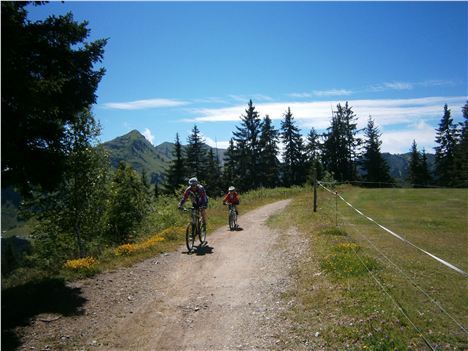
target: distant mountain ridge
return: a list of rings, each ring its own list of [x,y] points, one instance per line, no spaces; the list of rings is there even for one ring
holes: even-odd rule
[[[154,147],[138,130],[133,130],[128,133],[102,144],[109,154],[111,164],[115,169],[120,161],[124,161],[133,167],[137,171],[141,173],[145,171],[151,183],[160,183],[164,181],[164,174],[174,157],[175,144],[170,142],[164,142]],[[224,159],[225,149],[217,149],[220,162],[223,165]],[[205,147],[208,151],[211,147],[205,144]],[[183,151],[188,146],[182,145]]]
[[[160,183],[164,181],[164,174],[171,161],[174,159],[173,153],[175,149],[175,144],[170,142],[164,142],[154,147],[138,130],[133,130],[124,135],[107,142],[103,143],[104,148],[109,152],[111,164],[116,168],[119,162],[123,160],[129,164],[140,173],[145,170],[148,177],[151,183]],[[390,175],[397,180],[405,180],[408,176],[411,153],[409,152],[404,154],[398,154],[382,153],[383,157],[389,166],[390,170]],[[435,154],[426,154],[430,172],[433,172]],[[221,165],[224,161],[225,149],[218,149],[218,155]],[[183,150],[188,146],[182,145]],[[211,146],[205,145],[207,150]]]

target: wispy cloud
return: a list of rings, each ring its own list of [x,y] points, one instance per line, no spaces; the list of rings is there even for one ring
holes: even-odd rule
[[[292,93],[286,94],[290,97],[297,98],[311,98],[313,95],[311,93],[303,92],[301,93]]]
[[[149,128],[145,128],[145,129],[142,134],[143,134],[144,137],[153,145],[154,145],[154,141],[155,137],[154,136]]]
[[[390,90],[409,90],[413,89],[414,85],[413,83],[405,82],[385,82],[385,83],[374,85],[369,87],[367,91],[374,92],[378,92]]]
[[[330,90],[314,90],[313,93],[316,96],[322,97],[327,96],[348,96],[352,94],[352,92],[351,90],[343,89],[332,89]]]
[[[251,99],[254,101],[273,101],[273,98],[269,96],[262,94],[243,95],[239,95],[231,94],[227,96],[234,101],[246,103]]]
[[[455,107],[462,107],[466,101],[466,97],[462,96],[455,97],[429,97],[409,99],[386,99],[348,100],[349,104],[358,117],[358,128],[366,127],[368,117],[371,116],[382,129],[383,135],[383,150],[395,152],[405,152],[414,138],[424,146],[433,145],[434,133],[434,128],[425,123],[436,124],[443,114],[443,104]],[[272,120],[280,120],[289,106],[295,119],[303,129],[312,128],[319,130],[324,130],[329,127],[332,109],[336,109],[336,105],[345,101],[329,100],[328,101],[306,102],[289,101],[270,103],[260,103],[255,106],[262,116],[268,114]],[[241,115],[245,113],[246,104],[243,104],[224,108],[214,109],[195,109],[191,110],[195,117],[184,120],[188,122],[239,122]],[[418,129],[416,122],[424,127]],[[392,128],[399,128],[394,132]],[[410,140],[409,145],[406,139]]]
[[[172,99],[161,99],[153,99],[139,100],[127,102],[114,102],[104,103],[103,106],[105,108],[112,109],[127,110],[131,110],[150,109],[155,108],[174,107],[181,106],[189,104],[189,102],[180,100]]]

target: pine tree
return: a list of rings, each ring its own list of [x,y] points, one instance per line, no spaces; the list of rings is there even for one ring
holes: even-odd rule
[[[236,144],[236,147],[239,152],[237,153],[238,171],[239,176],[242,181],[244,190],[247,190],[259,187],[261,180],[259,176],[260,172],[260,152],[259,135],[261,131],[261,121],[259,117],[259,113],[256,110],[251,99],[248,104],[248,108],[245,110],[246,114],[241,116],[241,127],[236,126],[237,131],[233,133]]]
[[[201,137],[200,132],[196,125],[192,130],[192,134],[188,138],[188,144],[185,151],[185,157],[184,161],[186,168],[186,173],[187,177],[197,177],[200,182],[203,182],[205,176],[204,171],[206,166],[207,158],[206,150],[204,147],[204,139]]]
[[[304,148],[302,138],[299,129],[295,124],[294,118],[288,106],[288,109],[284,115],[284,119],[281,123],[281,136],[285,147],[283,155],[283,182],[285,186],[298,185],[303,184],[306,179],[304,159]]]
[[[182,146],[180,142],[178,133],[176,133],[175,146],[173,153],[174,158],[170,165],[167,171],[165,176],[166,180],[164,185],[165,189],[168,193],[173,193],[177,190],[180,185],[185,183],[185,172],[186,174],[182,150]]]
[[[393,181],[389,173],[389,168],[386,162],[383,158],[380,149],[381,144],[380,137],[381,135],[379,131],[371,117],[369,117],[368,124],[364,131],[366,138],[364,145],[364,153],[362,163],[363,169],[365,173],[364,178],[367,183],[377,183],[372,186],[389,186]]]
[[[261,182],[260,185],[265,187],[272,188],[279,185],[279,161],[277,157],[279,152],[278,144],[279,140],[279,131],[275,129],[270,118],[267,114],[263,121],[261,131],[259,144],[260,146],[260,178]]]
[[[435,167],[437,180],[440,185],[449,186],[452,184],[452,178],[455,167],[454,159],[456,140],[456,129],[453,123],[453,120],[451,116],[451,112],[445,103],[444,108],[444,113],[442,118],[436,131],[436,143],[439,145],[435,147],[436,154],[435,155]]]

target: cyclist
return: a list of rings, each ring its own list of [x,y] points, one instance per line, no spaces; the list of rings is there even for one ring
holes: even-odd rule
[[[194,177],[189,180],[189,187],[185,191],[181,200],[178,205],[178,209],[182,209],[184,204],[189,197],[192,202],[192,206],[200,209],[202,220],[202,225],[206,226],[206,212],[205,210],[208,205],[208,198],[205,190],[203,186],[199,183],[197,178]]]
[[[238,194],[234,186],[230,186],[228,189],[228,193],[225,196],[223,200],[223,205],[229,204],[234,206],[236,213],[238,216],[237,204],[238,206],[240,202]]]

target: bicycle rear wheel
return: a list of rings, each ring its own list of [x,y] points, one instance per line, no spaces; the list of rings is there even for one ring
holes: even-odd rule
[[[189,223],[186,229],[186,245],[189,253],[191,253],[193,250],[196,232],[196,230],[195,225]]]

